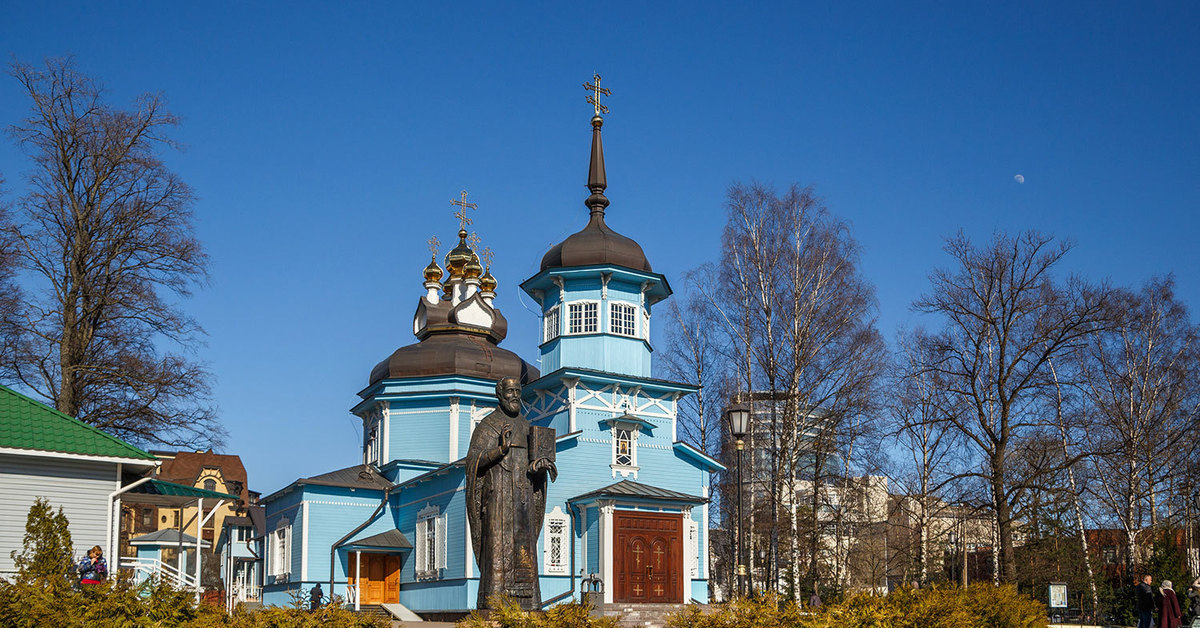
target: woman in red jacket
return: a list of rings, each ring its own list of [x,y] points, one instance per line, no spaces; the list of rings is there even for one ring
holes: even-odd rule
[[[1172,587],[1172,582],[1168,580],[1164,580],[1161,586],[1160,591],[1162,595],[1160,618],[1160,628],[1179,628],[1181,620],[1181,609],[1176,595]]]

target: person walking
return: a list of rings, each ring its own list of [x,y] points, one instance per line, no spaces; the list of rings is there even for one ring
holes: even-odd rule
[[[318,583],[310,590],[310,611],[317,611],[322,605],[323,592],[320,583]]]
[[[81,584],[86,585],[92,585],[99,584],[107,577],[107,566],[101,547],[97,545],[88,551],[87,555],[78,563],[77,570],[79,574]]]
[[[1173,589],[1173,583],[1169,580],[1164,580],[1160,588],[1160,592],[1162,597],[1160,615],[1160,628],[1179,628],[1181,624],[1182,612],[1176,594]]]
[[[1155,608],[1155,602],[1153,589],[1151,588],[1152,576],[1148,574],[1144,574],[1141,579],[1141,583],[1136,586],[1135,593],[1135,607],[1138,613],[1138,621],[1137,628],[1153,628],[1153,619],[1152,615]]]

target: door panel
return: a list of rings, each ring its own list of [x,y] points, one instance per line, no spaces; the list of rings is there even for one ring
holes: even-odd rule
[[[614,576],[616,580],[614,598],[617,602],[678,603],[683,602],[682,527],[682,515],[616,511],[615,518]]]

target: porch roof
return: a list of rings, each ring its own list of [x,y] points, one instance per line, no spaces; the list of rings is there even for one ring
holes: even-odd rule
[[[187,547],[196,547],[196,537],[185,533],[180,533],[176,528],[167,528],[129,539],[129,544],[134,545],[157,546],[177,546],[181,544]],[[207,541],[201,541],[201,548],[208,548],[211,544]]]
[[[587,493],[582,494],[568,500],[569,503],[585,502],[603,498],[646,500],[697,504],[706,503],[708,499],[671,490],[640,483],[630,480],[621,480],[621,481]]]
[[[190,504],[199,499],[235,501],[238,496],[156,479],[151,479],[127,490],[122,496],[122,500],[140,504],[146,504],[162,506],[179,507]]]
[[[359,548],[412,550],[413,546],[403,533],[398,530],[393,529],[384,532],[358,539],[353,539],[341,545],[340,548]]]

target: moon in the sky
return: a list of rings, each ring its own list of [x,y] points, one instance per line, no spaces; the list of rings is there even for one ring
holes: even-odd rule
[[[1021,174],[1017,174],[1014,176],[1014,180],[1019,184],[1023,184],[1025,181],[1025,177]]]

